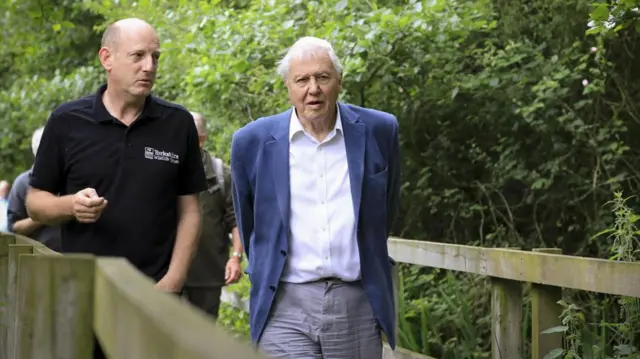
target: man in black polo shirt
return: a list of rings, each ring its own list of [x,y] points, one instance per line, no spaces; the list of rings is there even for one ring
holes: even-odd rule
[[[200,220],[198,193],[207,188],[200,156],[197,132],[190,113],[181,106],[167,102],[150,95],[155,79],[160,54],[158,37],[150,25],[140,19],[124,19],[113,24],[105,31],[99,57],[106,74],[106,84],[99,88],[96,94],[63,104],[53,111],[45,127],[32,175],[27,201],[28,214],[35,220],[45,223],[62,223],[62,250],[67,253],[74,252],[92,253],[96,255],[125,257],[142,272],[157,281],[156,287],[165,291],[180,293],[197,243]]]

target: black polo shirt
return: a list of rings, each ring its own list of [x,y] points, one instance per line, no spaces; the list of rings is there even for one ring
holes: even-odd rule
[[[182,195],[196,194],[206,189],[206,179],[201,161],[196,128],[191,114],[183,107],[148,95],[141,116],[128,127],[108,113],[102,101],[102,95],[107,86],[103,85],[96,94],[63,104],[53,111],[44,129],[30,182],[31,187],[62,195],[73,194],[90,186],[109,202],[96,223],[86,224],[72,220],[62,225],[62,252],[91,253],[96,255],[126,257],[134,266],[158,281],[167,271],[174,245],[178,218],[177,198]]]

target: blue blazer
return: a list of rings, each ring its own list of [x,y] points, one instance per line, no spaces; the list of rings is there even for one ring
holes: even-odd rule
[[[234,133],[231,148],[231,169],[233,184],[233,198],[238,228],[243,242],[249,263],[246,272],[251,280],[250,303],[250,332],[253,343],[258,342],[267,321],[287,257],[289,236],[290,202],[289,167],[289,129],[291,109],[279,114],[262,118],[248,124]],[[387,241],[390,229],[397,211],[400,188],[400,160],[397,119],[393,115],[376,110],[338,103],[343,127],[355,218],[357,219],[357,237],[360,255],[362,284],[380,327],[387,336],[390,347],[395,348],[395,319],[391,267],[395,262],[388,256]]]

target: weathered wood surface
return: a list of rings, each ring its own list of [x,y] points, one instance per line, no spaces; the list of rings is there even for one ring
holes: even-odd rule
[[[491,278],[492,291],[491,310],[492,354],[492,359],[517,358],[521,358],[522,342],[522,324],[523,296],[522,285],[520,282],[498,278]]]
[[[250,344],[237,341],[222,329],[216,326],[212,320],[190,306],[185,305],[180,298],[171,294],[158,292],[153,286],[152,281],[142,275],[124,259],[104,259],[98,259],[96,269],[94,324],[95,331],[108,357],[123,359],[137,358],[172,359],[252,359],[265,358],[252,349]]]
[[[18,234],[14,234],[16,244],[30,245],[34,247],[33,252],[35,254],[55,256],[61,256],[62,254],[52,250],[45,245],[37,241],[27,237]]]
[[[640,262],[635,263],[534,252],[500,248],[488,248],[390,238],[388,244],[390,256],[397,261],[425,266],[472,273],[500,278],[580,290],[635,297],[640,297]]]
[[[563,347],[563,333],[541,334],[542,331],[561,325],[561,318],[562,308],[558,303],[562,298],[562,288],[537,284],[532,284],[531,289],[532,330],[531,349],[532,359],[544,359],[546,355],[554,349]],[[561,249],[534,249],[535,252],[539,252],[561,254]]]
[[[14,243],[14,236],[0,232],[0,359],[9,359],[6,351],[8,346],[7,341],[8,327],[9,319],[8,292],[7,288],[8,284],[9,256],[9,245]]]
[[[10,357],[24,359],[82,359],[91,357],[93,349],[92,323],[94,264],[95,260],[93,256],[76,255],[56,256],[33,254],[21,254],[19,257],[15,321],[12,329],[14,344]]]
[[[4,354],[7,359],[11,359],[16,358],[14,352],[16,349],[16,339],[17,319],[16,317],[18,301],[17,303],[18,291],[19,260],[22,255],[32,254],[33,247],[29,245],[10,244],[8,252],[8,261],[7,296],[6,306],[7,310],[7,315],[6,320],[3,324],[6,331],[6,338],[7,346],[3,348]]]

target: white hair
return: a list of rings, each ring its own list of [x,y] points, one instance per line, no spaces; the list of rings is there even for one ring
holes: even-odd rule
[[[41,127],[37,129],[33,133],[32,137],[31,144],[32,151],[34,156],[36,156],[40,143],[40,142],[44,128],[45,127]]]
[[[289,71],[291,60],[298,60],[304,58],[314,57],[320,55],[328,55],[332,62],[336,71],[341,76],[344,69],[331,44],[327,41],[319,38],[307,36],[299,39],[291,46],[286,54],[278,63],[277,72],[285,81]]]

